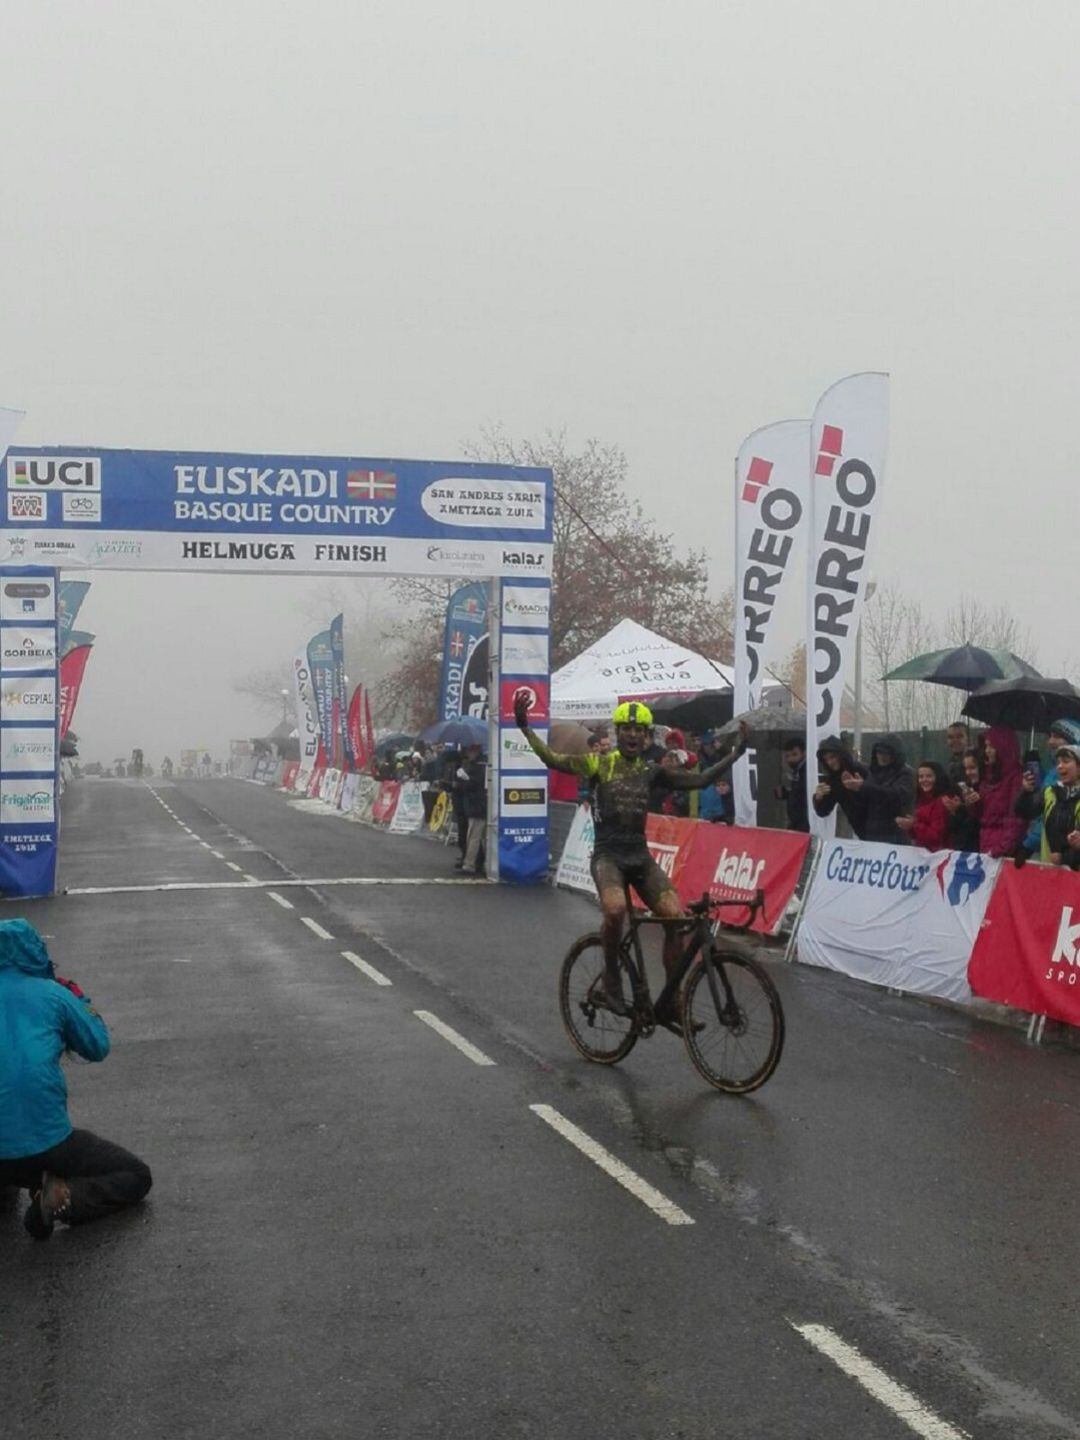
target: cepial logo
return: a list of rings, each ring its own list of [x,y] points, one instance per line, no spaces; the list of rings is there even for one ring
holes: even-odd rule
[[[742,499],[750,503],[756,503],[763,488],[769,484],[773,468],[773,462],[755,456],[751,458],[742,492]]]
[[[96,457],[36,456],[17,457],[9,455],[7,463],[8,484],[10,489],[74,491],[101,491],[101,460]]]
[[[1051,958],[1051,966],[1063,964],[1074,968],[1069,983],[1074,983],[1076,973],[1080,966],[1080,924],[1073,924],[1073,907],[1067,906],[1062,909],[1057,936]]]
[[[836,462],[842,453],[844,433],[842,428],[830,425],[824,425],[815,467],[815,476],[829,477],[833,475]]]

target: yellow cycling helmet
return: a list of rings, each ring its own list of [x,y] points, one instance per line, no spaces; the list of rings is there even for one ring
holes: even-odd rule
[[[621,703],[615,708],[612,718],[612,723],[617,726],[629,724],[649,727],[653,726],[653,715],[647,706],[640,702],[627,701]]]

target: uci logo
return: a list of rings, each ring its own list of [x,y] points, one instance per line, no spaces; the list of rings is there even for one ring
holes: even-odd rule
[[[66,490],[101,491],[101,463],[98,457],[54,457],[44,456],[22,457],[8,456],[8,487],[34,490]]]

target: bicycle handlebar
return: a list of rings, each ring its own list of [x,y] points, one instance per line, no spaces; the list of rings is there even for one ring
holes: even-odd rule
[[[764,909],[765,901],[765,890],[759,887],[755,891],[753,900],[749,901],[742,899],[714,898],[707,891],[703,893],[701,900],[690,904],[686,907],[689,914],[701,916],[724,907],[738,907],[748,909],[751,917],[759,911]]]

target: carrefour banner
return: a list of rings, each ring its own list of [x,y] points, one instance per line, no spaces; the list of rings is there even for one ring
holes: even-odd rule
[[[806,695],[808,755],[813,756],[825,736],[841,731],[841,698],[850,673],[856,636],[864,603],[873,530],[880,503],[888,433],[888,376],[877,372],[849,376],[831,387],[819,400],[812,422],[806,639],[807,669]],[[811,798],[818,777],[813,763],[806,766],[811,830],[820,836],[831,836],[835,829],[835,812],[824,820],[815,814]]]
[[[734,710],[736,715],[759,705],[768,653],[771,622],[778,598],[801,553],[802,524],[807,502],[810,421],[790,419],[759,429],[745,439],[736,457],[735,524]],[[736,822],[745,827],[757,823],[757,788],[756,757],[753,749],[746,751],[733,768]]]
[[[951,851],[930,852],[912,847],[843,840],[825,841],[811,889],[803,907],[798,936],[798,959],[881,985],[958,1001],[969,1000],[968,964],[1002,862],[979,854]]]
[[[456,719],[465,714],[474,714],[476,697],[473,692],[481,680],[484,699],[481,713],[474,718],[487,718],[487,664],[488,588],[483,582],[473,582],[457,588],[448,599],[444,636],[442,675],[440,697],[440,720]],[[482,659],[483,675],[477,674]],[[477,654],[483,641],[483,655]],[[466,675],[471,679],[466,691]]]
[[[57,785],[59,745],[57,713],[58,638],[56,618],[56,573],[45,568],[0,569],[0,897],[48,895],[55,889],[58,825]]]
[[[0,563],[109,568],[243,572],[528,576],[545,577],[551,572],[552,480],[549,470],[500,465],[387,459],[37,447],[10,450],[1,470]]]

